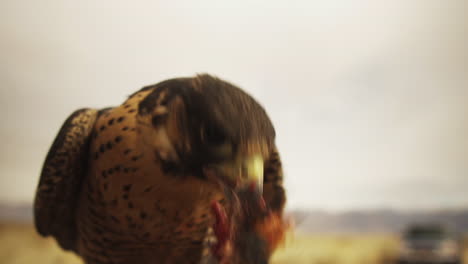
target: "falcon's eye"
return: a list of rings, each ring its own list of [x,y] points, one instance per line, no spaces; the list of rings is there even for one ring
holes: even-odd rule
[[[201,132],[202,140],[207,143],[210,144],[215,145],[219,145],[225,142],[226,138],[225,133],[224,135],[223,131],[212,125],[208,125],[203,127]]]

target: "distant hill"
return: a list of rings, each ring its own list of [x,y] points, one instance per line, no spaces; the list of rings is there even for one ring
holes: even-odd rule
[[[341,213],[331,213],[324,211],[305,211],[291,211],[287,213],[295,219],[297,232],[314,233],[374,233],[378,232],[387,233],[401,232],[406,226],[412,223],[422,222],[441,223],[449,226],[461,232],[468,233],[468,209],[463,210],[416,211],[377,210],[361,211],[353,211]],[[32,223],[33,217],[33,211],[32,206],[27,204],[21,205],[16,205],[0,204],[0,221],[12,221],[26,223]]]
[[[33,212],[32,205],[26,204],[17,205],[1,204],[0,202],[0,220],[3,221],[10,221],[26,223],[32,223],[33,219]]]
[[[322,211],[293,211],[289,213],[296,219],[296,230],[299,232],[316,233],[346,233],[381,232],[388,233],[401,232],[407,226],[412,223],[440,223],[450,227],[459,232],[468,233],[468,209],[464,210],[451,210],[429,211],[404,211],[384,210],[354,211],[342,213],[329,213]]]

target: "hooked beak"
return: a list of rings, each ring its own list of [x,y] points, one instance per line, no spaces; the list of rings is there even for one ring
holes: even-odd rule
[[[245,164],[247,177],[246,178],[246,184],[250,185],[255,184],[256,188],[257,187],[261,194],[263,193],[263,185],[264,169],[263,158],[259,155],[254,155],[246,160]]]
[[[262,156],[258,154],[249,156],[243,159],[238,159],[238,161],[231,162],[227,162],[215,165],[210,166],[210,168],[205,170],[205,174],[215,174],[220,177],[231,186],[235,188],[241,188],[254,185],[261,195],[263,191],[263,178],[264,176],[263,171],[264,169],[263,164],[263,160]]]

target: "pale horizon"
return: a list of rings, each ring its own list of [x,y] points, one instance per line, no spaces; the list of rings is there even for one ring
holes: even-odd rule
[[[206,72],[235,83],[254,96],[265,108],[276,127],[278,147],[283,158],[289,209],[310,209],[342,212],[357,209],[390,208],[398,210],[460,208],[468,208],[468,58],[468,23],[466,19],[467,5],[462,1],[349,1],[262,1],[253,3],[246,1],[224,4],[214,0],[196,1],[144,1],[138,4],[122,1],[94,1],[64,2],[49,0],[39,2],[7,1],[0,2],[0,58],[0,109],[4,114],[0,135],[4,140],[3,150],[0,154],[0,203],[31,203],[44,158],[58,130],[69,114],[81,107],[104,108],[122,103],[128,95],[144,86],[170,78]]]

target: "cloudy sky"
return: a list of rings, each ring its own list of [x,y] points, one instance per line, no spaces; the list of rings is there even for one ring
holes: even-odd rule
[[[277,142],[284,161],[290,208],[306,208],[340,210],[384,207],[402,209],[459,207],[468,205],[468,106],[468,34],[467,5],[465,1],[379,1],[375,0],[355,1],[223,1],[213,0],[191,1],[40,1],[4,0],[0,3],[0,108],[3,118],[0,135],[3,140],[3,149],[0,153],[0,202],[31,202],[44,157],[64,119],[74,110],[81,107],[102,107],[120,104],[126,97],[140,87],[173,77],[208,72],[238,84],[258,99],[268,111],[277,129]]]

